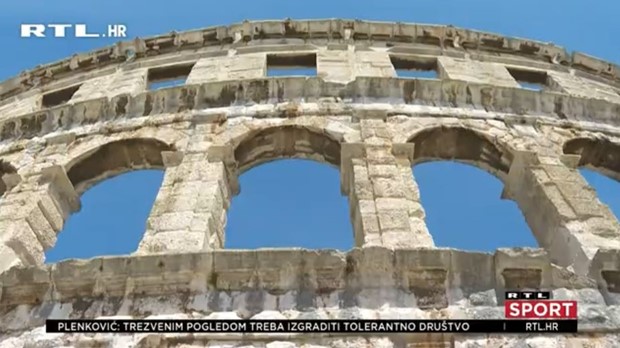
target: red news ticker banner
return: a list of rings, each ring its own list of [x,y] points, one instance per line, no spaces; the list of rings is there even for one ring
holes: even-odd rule
[[[508,319],[577,319],[577,301],[567,300],[552,300],[550,291],[507,291],[504,304],[505,310],[505,317]]]

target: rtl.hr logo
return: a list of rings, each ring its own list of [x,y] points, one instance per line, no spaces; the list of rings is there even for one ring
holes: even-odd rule
[[[77,38],[119,37],[127,37],[127,29],[125,25],[121,24],[113,24],[107,25],[107,32],[93,32],[88,30],[86,24],[21,24],[20,33],[20,37],[62,37],[62,38],[70,36]]]
[[[577,301],[567,300],[552,300],[550,291],[507,291],[504,305],[505,309],[505,317],[512,319],[577,319]]]

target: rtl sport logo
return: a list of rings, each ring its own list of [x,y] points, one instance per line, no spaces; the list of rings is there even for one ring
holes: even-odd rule
[[[511,319],[577,319],[577,301],[567,300],[552,300],[550,291],[507,291],[504,304],[505,310],[505,317]]]
[[[107,32],[92,32],[88,30],[86,24],[21,24],[20,32],[20,36],[25,38],[34,37],[42,38],[47,37],[66,38],[64,37],[87,38],[113,37],[118,38],[127,37],[127,29],[125,25],[121,24],[113,24],[107,25]]]

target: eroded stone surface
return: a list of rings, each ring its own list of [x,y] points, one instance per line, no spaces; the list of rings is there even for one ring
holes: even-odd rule
[[[6,347],[474,347],[616,347],[620,322],[620,224],[578,173],[578,166],[589,166],[618,179],[620,68],[610,63],[548,44],[451,27],[337,20],[251,22],[135,40],[37,68],[0,84],[0,346]],[[316,318],[503,318],[503,291],[524,286],[551,290],[555,298],[579,300],[580,334],[561,336],[465,336],[185,335],[68,335],[44,334],[45,318],[214,318],[221,319]],[[337,167],[341,174],[341,190],[349,199],[356,249],[346,252],[291,250],[223,251],[226,213],[233,196],[239,193],[238,175],[271,159],[303,157]],[[503,198],[516,201],[542,249],[505,249],[489,254],[435,248],[411,165],[438,159],[463,161],[484,169],[504,182]],[[65,262],[43,267],[44,251],[53,245],[68,216],[80,209],[80,195],[93,184],[126,171],[146,168],[165,169],[165,175],[137,252],[129,256]],[[316,77],[266,76],[274,69],[292,67],[316,69]],[[436,70],[437,79],[399,78],[402,70]],[[174,78],[186,79],[180,87],[152,90],[153,83]],[[520,88],[522,82],[542,84],[541,92]]]

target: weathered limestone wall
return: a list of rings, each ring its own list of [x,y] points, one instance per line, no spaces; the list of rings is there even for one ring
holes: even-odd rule
[[[587,346],[586,341],[597,347],[611,347],[618,334],[596,332],[602,330],[615,331],[620,323],[616,304],[606,299],[591,278],[577,277],[571,272],[550,263],[543,250],[498,250],[495,255],[442,249],[405,249],[395,250],[379,247],[369,247],[344,254],[331,251],[280,250],[230,251],[100,258],[86,261],[68,261],[49,266],[10,270],[0,277],[3,284],[3,324],[8,332],[4,341],[8,346],[38,341],[36,347],[79,346],[184,347],[225,347],[249,340],[253,346],[281,347],[342,347],[346,346],[409,347],[413,346],[466,347],[490,346],[507,342],[514,345],[527,343],[537,347]],[[131,335],[41,334],[45,319],[89,318],[264,319],[490,319],[503,317],[503,290],[514,288],[516,284],[553,289],[554,298],[580,301],[580,334],[568,337],[551,336],[519,337],[452,335],[386,335],[382,337],[353,337],[345,335],[237,335],[203,334],[193,336],[140,334]]]
[[[616,219],[576,170],[585,165],[620,179],[620,91],[619,66],[548,44],[449,27],[339,20],[250,22],[131,41],[41,67],[0,83],[0,346],[23,347],[351,347],[615,347],[620,329],[620,227]],[[47,335],[42,331],[45,318],[501,318],[503,291],[523,287],[550,289],[556,298],[579,300],[580,333],[566,336],[436,335],[339,336],[317,335]],[[348,253],[290,250],[223,251],[227,210],[233,196],[239,193],[238,175],[266,161],[292,157],[312,159],[340,169],[342,194],[348,196],[356,248]],[[426,223],[412,164],[441,159],[466,162],[488,171],[505,184],[503,198],[516,201],[541,248],[500,250],[489,254],[436,248]],[[158,168],[166,172],[139,247],[133,255],[44,265],[44,251],[53,245],[68,216],[80,209],[80,195],[97,182],[128,170]],[[284,67],[316,68],[316,76],[267,77],[268,70]],[[437,79],[397,78],[399,69],[437,70]],[[181,86],[151,90],[151,83],[184,78]],[[541,83],[541,92],[520,88],[520,81]]]

